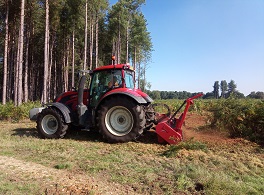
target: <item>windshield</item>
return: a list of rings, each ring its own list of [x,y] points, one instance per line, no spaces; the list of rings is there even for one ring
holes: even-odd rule
[[[132,89],[134,88],[134,76],[132,75],[134,75],[132,71],[130,71],[126,70],[125,73],[125,79],[126,87]]]

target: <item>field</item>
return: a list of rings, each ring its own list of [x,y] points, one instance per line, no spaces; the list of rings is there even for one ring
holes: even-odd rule
[[[228,132],[211,125],[211,118],[199,111],[199,101],[196,108],[188,114],[184,127],[184,142],[176,146],[162,145],[158,144],[155,133],[149,131],[136,142],[132,142],[120,144],[111,144],[105,143],[97,132],[88,132],[72,129],[64,139],[54,140],[45,140],[38,137],[34,123],[27,120],[17,123],[13,123],[5,121],[0,121],[0,194],[222,194],[264,194],[264,148],[256,143],[240,138],[230,138]]]

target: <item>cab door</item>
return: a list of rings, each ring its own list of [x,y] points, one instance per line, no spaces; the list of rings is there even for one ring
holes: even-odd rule
[[[90,106],[92,107],[96,107],[99,101],[103,95],[114,88],[115,88],[113,84],[117,82],[113,80],[115,79],[113,78],[117,78],[119,83],[122,83],[122,71],[117,69],[118,70],[107,70],[95,72],[94,71],[91,83],[90,92]]]

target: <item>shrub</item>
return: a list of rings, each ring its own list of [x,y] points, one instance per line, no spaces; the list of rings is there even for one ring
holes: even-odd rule
[[[40,102],[32,102],[24,103],[20,106],[16,107],[17,106],[14,106],[13,102],[7,102],[9,103],[5,104],[6,105],[0,104],[0,120],[6,120],[13,121],[13,122],[25,119],[29,117],[29,110],[32,108],[36,107],[40,107]]]
[[[212,112],[211,125],[219,128],[223,128],[227,129],[232,137],[242,137],[259,143],[263,143],[264,137],[264,102],[259,100],[247,99],[239,99],[229,98],[227,99],[215,100],[215,103],[211,105],[211,106],[208,110]]]

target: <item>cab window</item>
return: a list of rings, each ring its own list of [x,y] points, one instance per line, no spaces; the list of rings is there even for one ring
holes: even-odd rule
[[[114,87],[120,87],[122,83],[122,77],[121,70],[108,70],[104,71],[96,72],[93,74],[92,82],[91,80],[90,95],[90,105],[93,107],[95,107],[98,103],[100,99],[106,92],[110,90]]]
[[[125,73],[125,78],[126,88],[128,88],[133,89],[134,87],[134,76],[132,75],[134,75],[132,71],[130,71],[126,70]]]

